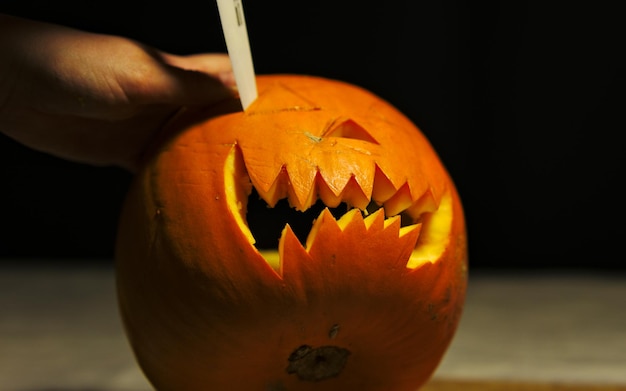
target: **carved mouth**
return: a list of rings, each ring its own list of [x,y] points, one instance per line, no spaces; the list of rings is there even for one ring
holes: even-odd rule
[[[407,185],[395,189],[378,167],[374,172],[372,198],[365,198],[356,181],[350,180],[339,194],[332,192],[320,175],[316,176],[315,184],[305,208],[295,208],[289,188],[289,179],[285,170],[281,171],[270,191],[262,195],[251,181],[245,166],[241,150],[234,144],[224,167],[225,186],[229,209],[242,231],[272,268],[280,274],[282,260],[278,250],[287,228],[295,234],[307,252],[317,239],[317,234],[322,224],[336,224],[343,232],[350,224],[364,224],[369,236],[390,229],[397,230],[397,241],[412,240],[413,251],[406,264],[407,268],[414,269],[424,264],[436,262],[447,247],[452,223],[452,202],[448,192],[444,193],[438,206],[429,192],[413,202]]]

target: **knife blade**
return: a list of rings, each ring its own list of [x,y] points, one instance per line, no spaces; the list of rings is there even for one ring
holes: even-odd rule
[[[244,110],[257,98],[257,91],[255,73],[244,14],[243,5],[241,0],[216,0],[228,53],[231,60],[236,84],[242,106]]]

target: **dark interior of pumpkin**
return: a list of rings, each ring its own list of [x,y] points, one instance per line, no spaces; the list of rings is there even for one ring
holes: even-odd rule
[[[327,206],[319,199],[308,209],[304,211],[299,211],[291,207],[287,199],[280,199],[274,207],[270,207],[259,195],[254,188],[248,198],[247,212],[246,216],[249,228],[256,241],[255,246],[260,250],[277,249],[280,236],[285,225],[289,224],[299,241],[304,245],[315,220]],[[347,203],[342,203],[335,208],[327,207],[337,220],[352,208]],[[401,212],[401,226],[407,226],[416,222],[407,214]],[[369,214],[382,207],[372,201],[366,211],[362,211],[363,214]]]

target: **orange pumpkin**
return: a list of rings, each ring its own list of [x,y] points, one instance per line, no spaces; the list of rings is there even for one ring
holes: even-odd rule
[[[118,296],[124,327],[139,364],[156,389],[161,391],[240,390],[252,391],[309,390],[416,390],[432,375],[451,341],[458,324],[465,296],[467,251],[463,211],[455,186],[427,139],[404,115],[380,98],[356,86],[324,78],[293,75],[258,76],[259,98],[246,110],[224,114],[188,112],[173,120],[131,187],[120,220],[116,257]],[[246,210],[257,197],[263,200],[270,216],[274,206],[288,202],[300,215],[323,203],[306,237],[298,237],[288,223],[276,236],[273,250],[255,245],[256,237],[266,230],[263,224],[252,230]]]

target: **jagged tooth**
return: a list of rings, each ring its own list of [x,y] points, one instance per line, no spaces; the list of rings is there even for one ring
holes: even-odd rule
[[[422,228],[422,224],[416,224],[400,228],[399,233],[399,242],[398,246],[406,251],[407,257],[406,255],[407,262],[406,266],[408,267],[410,261],[410,257],[417,245],[418,240],[421,233]]]
[[[358,170],[355,171],[353,175],[355,183],[357,184],[361,192],[367,200],[372,200],[372,197],[374,189],[374,184],[376,173],[376,166],[373,162],[369,165],[360,166]]]
[[[286,166],[288,175],[290,179],[290,185],[288,188],[288,199],[292,206],[298,210],[303,211],[309,209],[317,199],[316,179],[317,175],[317,169],[312,170],[311,167],[307,167],[301,168],[300,165],[296,165],[290,166]]]
[[[297,260],[310,260],[308,254],[293,231],[288,223],[283,230],[279,242],[278,250],[279,258],[279,263],[277,268],[274,269],[284,278],[289,278],[293,281],[299,281],[298,275],[300,270],[307,267],[308,262],[300,262]],[[289,259],[285,258],[285,254],[289,254]]]
[[[332,208],[337,207],[342,202],[341,191],[336,189],[332,189],[324,179],[320,173],[316,178],[316,183],[318,191],[318,195],[325,205]]]
[[[349,175],[344,177],[340,176],[334,177],[330,177],[326,176],[324,172],[320,172],[320,176],[321,181],[323,181],[329,192],[338,197],[340,196],[342,191],[345,187],[350,179]]]
[[[312,227],[307,237],[306,242],[306,248],[309,252],[313,247],[315,243],[317,237],[319,233],[323,227],[334,226],[333,229],[335,229],[339,234],[341,231],[334,217],[327,207],[325,208],[314,222]]]
[[[325,205],[332,207],[336,207],[339,203],[343,202],[361,209],[365,209],[370,202],[372,190],[372,176],[370,170],[364,170],[358,173],[359,178],[353,173],[343,179],[342,177],[330,178],[325,177],[322,171],[318,177],[318,187],[319,197],[324,201]]]
[[[385,202],[395,194],[397,190],[389,179],[380,168],[378,165],[375,165],[374,173],[374,177],[372,190],[371,199],[380,204]]]
[[[288,197],[289,189],[289,179],[287,171],[283,168],[278,174],[275,179],[271,186],[267,187],[260,186],[253,182],[253,184],[259,195],[270,207],[274,207],[279,200]]]
[[[383,230],[385,222],[384,209],[379,209],[367,216],[364,220],[365,225],[368,230]]]
[[[276,190],[282,189],[283,183],[288,184],[288,178],[283,182],[282,177],[287,177],[284,166],[277,166],[264,160],[259,156],[265,156],[257,150],[240,144],[235,144],[241,149],[242,159],[244,160],[247,171],[251,181],[254,187],[263,198],[270,201],[277,198],[280,199],[282,193]],[[283,192],[282,197],[287,195]]]
[[[432,192],[432,188],[425,193],[412,205],[406,211],[413,219],[417,219],[424,213],[432,212],[436,211],[439,205],[437,203]]]
[[[400,213],[410,207],[413,203],[408,183],[405,183],[393,196],[384,203],[384,208],[387,216],[394,216]]]
[[[415,240],[417,240],[417,236],[418,237],[422,227],[422,224],[412,224],[412,225],[401,227],[399,231],[399,237],[402,238],[408,235],[411,236],[415,236]]]
[[[344,188],[341,194],[341,199],[349,205],[356,207],[363,210],[366,209],[370,201],[370,197],[367,196],[363,191],[361,187],[357,182],[354,176],[352,176]]]
[[[348,211],[348,212],[341,216],[337,223],[340,229],[344,232],[349,225],[361,222],[362,224],[363,220],[362,215],[359,209],[352,209]]]
[[[343,190],[347,185],[351,178],[351,168],[343,166],[338,162],[334,162],[331,166],[337,168],[334,170],[320,170],[319,175],[320,179],[334,196],[341,197]]]
[[[396,247],[401,248],[407,253],[406,259],[408,259],[411,253],[416,246],[421,230],[422,224],[414,224],[403,227],[401,225],[401,217],[397,215],[392,217],[391,217],[384,220],[384,228],[385,232],[398,240]]]
[[[399,215],[396,215],[391,217],[384,220],[384,228],[385,230],[390,229],[395,229],[399,231],[399,230],[401,226],[401,219]]]

